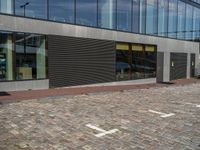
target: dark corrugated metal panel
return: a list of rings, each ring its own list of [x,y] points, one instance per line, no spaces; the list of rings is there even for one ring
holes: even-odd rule
[[[50,86],[53,87],[71,86],[76,85],[90,84],[97,83],[110,82],[115,80],[115,41],[110,41],[91,39],[82,38],[66,37],[61,36],[49,35],[48,38],[48,43],[49,65],[49,72]]]
[[[190,76],[193,77],[195,76],[195,62],[196,58],[195,60],[195,54],[191,54],[191,58],[190,69]]]
[[[171,53],[170,56],[170,80],[173,80],[185,78],[187,77],[187,53]],[[172,61],[174,65],[173,67],[172,65]]]

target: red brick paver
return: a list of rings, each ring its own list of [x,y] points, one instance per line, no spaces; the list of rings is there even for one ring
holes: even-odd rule
[[[39,90],[25,91],[7,92],[4,94],[2,93],[0,97],[0,101],[1,103],[13,101],[24,100],[41,98],[55,96],[74,95],[91,93],[100,92],[108,92],[125,90],[136,89],[145,89],[153,87],[162,87],[178,85],[185,85],[200,82],[200,80],[196,79],[181,79],[168,83],[161,84],[159,83],[151,84],[133,85],[122,85],[104,86],[86,87],[81,87],[63,88],[55,89]]]

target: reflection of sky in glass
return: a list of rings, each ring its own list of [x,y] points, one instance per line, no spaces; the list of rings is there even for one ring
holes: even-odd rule
[[[25,12],[26,16],[34,18],[39,18],[46,19],[47,17],[47,0],[14,0],[16,1],[15,6],[15,10],[17,15],[24,16],[24,8],[19,7],[27,3],[28,1],[29,3],[25,8]]]
[[[97,0],[77,0],[76,3],[76,23],[78,24],[92,26],[97,26]]]

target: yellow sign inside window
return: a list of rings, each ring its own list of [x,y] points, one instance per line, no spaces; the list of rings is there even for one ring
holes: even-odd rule
[[[132,51],[143,51],[143,46],[142,45],[138,45],[134,44],[133,46],[132,44]]]
[[[145,51],[150,52],[155,52],[155,46],[151,46],[147,45],[145,47]]]
[[[116,47],[117,50],[129,50],[129,45],[124,43],[119,43],[121,44],[117,44]]]

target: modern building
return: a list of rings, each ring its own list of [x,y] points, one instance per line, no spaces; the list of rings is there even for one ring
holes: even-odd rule
[[[199,62],[200,22],[200,0],[99,0],[0,0],[0,91],[20,90],[29,89],[40,89],[79,85],[143,79],[151,79],[160,82],[167,82],[175,79],[195,77],[195,70]]]

